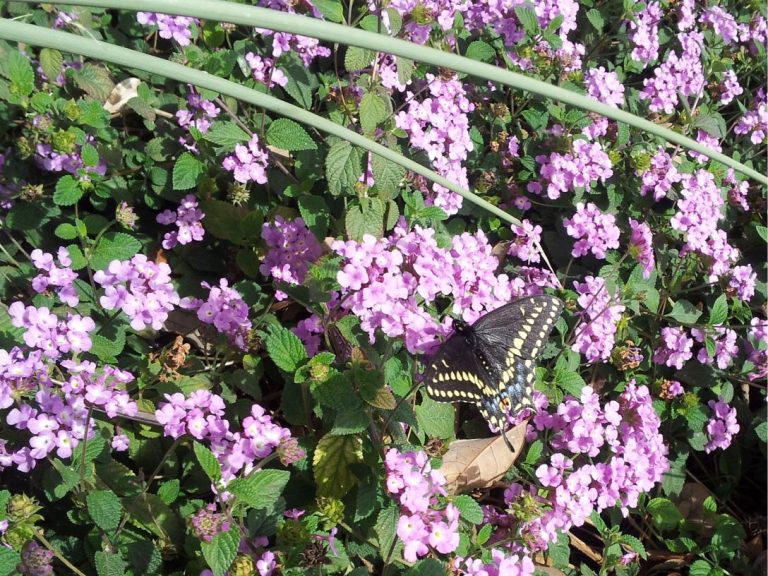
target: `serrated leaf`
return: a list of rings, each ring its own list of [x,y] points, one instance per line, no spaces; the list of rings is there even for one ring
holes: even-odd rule
[[[127,564],[119,553],[112,553],[99,550],[95,554],[95,562],[98,576],[124,576]]]
[[[698,559],[693,562],[690,566],[688,570],[689,576],[710,576],[714,570],[714,566],[707,561],[702,559]]]
[[[56,185],[53,197],[54,203],[60,206],[70,206],[76,204],[84,194],[84,192],[79,183],[79,181],[70,175],[65,175],[59,179]]]
[[[714,326],[717,326],[724,323],[728,318],[728,299],[725,294],[721,294],[717,298],[709,311],[709,323]]]
[[[74,270],[81,270],[87,266],[88,262],[81,250],[80,246],[72,244],[67,246],[67,250],[70,258],[72,262],[71,267]]]
[[[8,50],[5,54],[5,58],[1,65],[2,73],[10,80],[12,87],[11,92],[14,98],[14,101],[18,102],[18,97],[27,97],[34,89],[34,83],[35,75],[28,56],[22,54],[17,50]]]
[[[418,423],[421,428],[428,436],[446,439],[454,437],[454,408],[452,404],[435,402],[427,396],[424,396],[422,403],[415,408]]]
[[[342,23],[344,20],[343,4],[338,0],[313,0],[313,6],[322,14],[325,19],[335,23]]]
[[[311,195],[303,195],[298,200],[298,205],[300,213],[307,227],[319,238],[325,238],[330,224],[328,207],[326,202],[321,196]]]
[[[477,40],[472,42],[467,48],[465,55],[466,57],[483,62],[493,62],[495,58],[496,53],[493,47],[485,42]]]
[[[67,223],[63,223],[58,225],[54,231],[54,233],[58,238],[66,240],[70,240],[74,239],[78,237],[78,233],[77,229],[74,225]]]
[[[184,152],[177,160],[174,165],[173,172],[173,190],[187,190],[195,187],[205,170],[204,164],[189,152]]]
[[[282,370],[289,373],[293,373],[302,365],[307,361],[307,355],[304,346],[300,339],[291,331],[281,326],[272,325],[265,337],[264,342],[268,353],[273,362]]]
[[[667,315],[667,317],[671,318],[682,324],[694,324],[702,314],[702,312],[696,308],[693,304],[685,300],[679,300],[675,302],[672,310]]]
[[[281,67],[288,78],[288,82],[284,89],[300,106],[307,110],[311,109],[312,105],[312,81],[306,68],[297,61],[289,61]]]
[[[671,501],[665,498],[654,498],[647,504],[647,512],[651,514],[655,524],[662,530],[675,528],[683,518],[680,512]]]
[[[94,270],[100,270],[106,268],[112,260],[117,260],[125,261],[129,259],[138,253],[141,249],[141,243],[135,238],[127,233],[119,232],[107,232],[102,237],[91,256],[90,263]]]
[[[316,144],[307,131],[300,125],[292,120],[285,118],[281,118],[272,122],[269,126],[266,132],[266,136],[267,142],[271,145],[285,150],[292,151],[313,150],[317,149]]]
[[[393,548],[397,537],[396,532],[398,519],[400,515],[397,507],[393,505],[381,510],[377,518],[375,526],[375,531],[379,547],[383,554],[389,554]]]
[[[394,410],[396,406],[397,401],[394,395],[390,389],[386,387],[381,387],[376,390],[375,395],[371,398],[365,398],[365,401],[372,406],[384,410]]]
[[[374,132],[378,124],[386,120],[389,114],[389,108],[386,101],[381,95],[371,92],[366,92],[363,96],[360,103],[359,112],[359,116],[360,124],[364,134],[370,134]]]
[[[13,574],[18,574],[16,567],[20,561],[19,553],[2,545],[0,548],[0,576],[9,576]]]
[[[415,66],[413,60],[399,56],[396,57],[396,66],[399,85],[406,85],[411,79]]]
[[[92,348],[88,351],[102,361],[106,363],[115,361],[124,348],[125,344],[125,330],[118,330],[113,340],[100,334],[91,334]]]
[[[543,445],[542,440],[536,439],[529,445],[527,451],[525,460],[525,464],[531,466],[538,462],[543,452]]]
[[[530,8],[526,6],[518,6],[514,8],[515,14],[526,32],[530,37],[536,34],[541,30],[535,12]]]
[[[237,556],[237,552],[240,541],[240,535],[239,528],[235,524],[229,531],[217,534],[210,542],[201,542],[201,549],[204,557],[214,576],[223,576],[231,566]]]
[[[601,13],[597,9],[591,8],[586,14],[589,21],[597,32],[601,32],[604,25],[604,19]]]
[[[203,136],[205,140],[227,149],[233,149],[237,145],[249,141],[250,137],[243,129],[234,122],[229,121],[227,122],[215,122]]]
[[[358,71],[366,68],[370,66],[375,56],[375,52],[367,49],[354,46],[348,46],[345,56],[345,67],[348,72]]]
[[[341,498],[348,493],[357,481],[350,468],[354,464],[359,463],[363,461],[362,442],[360,436],[334,436],[329,434],[320,439],[315,449],[313,460],[313,470],[319,495],[337,498]]]
[[[635,552],[643,559],[647,559],[647,553],[645,547],[641,541],[637,538],[631,535],[627,534],[623,534],[620,539],[622,543],[628,546]]]
[[[204,472],[213,483],[217,483],[221,478],[221,466],[218,460],[211,450],[200,443],[196,441],[193,444],[193,449],[196,457]]]
[[[110,532],[114,530],[119,526],[122,515],[122,506],[120,500],[112,491],[106,490],[92,490],[87,493],[86,500],[89,514],[97,526],[106,532]]]
[[[380,196],[389,198],[394,197],[405,176],[406,172],[405,168],[394,162],[377,155],[373,154],[371,160],[372,168],[372,172],[375,184],[374,185]]]
[[[764,443],[768,442],[768,423],[764,421],[755,427],[755,431],[758,438]]]
[[[384,217],[385,208],[383,202],[377,198],[361,198],[359,204],[350,206],[347,211],[345,218],[345,226],[348,238],[360,242],[367,233],[377,238],[382,238],[384,231]]]
[[[768,227],[758,225],[757,227],[756,225],[756,230],[761,239],[765,242],[768,243]]]
[[[40,61],[40,65],[45,75],[49,81],[56,81],[63,69],[63,55],[57,50],[49,48],[43,48],[40,52],[39,57]]]
[[[253,472],[247,477],[234,479],[227,486],[227,490],[244,503],[250,507],[260,509],[271,508],[279,499],[285,486],[290,478],[290,473],[286,471],[267,469]]]
[[[468,495],[458,495],[453,498],[452,502],[459,511],[461,518],[473,524],[478,525],[483,522],[484,514],[482,508],[477,501]]]
[[[564,370],[558,370],[555,374],[554,380],[557,385],[576,398],[579,398],[586,383],[582,377],[576,372]]]
[[[337,196],[352,192],[355,186],[363,172],[362,165],[362,153],[360,149],[343,140],[335,143],[330,148],[326,157],[325,165],[328,188],[332,195]]]
[[[114,88],[114,83],[111,78],[109,72],[105,67],[89,63],[85,63],[79,70],[74,70],[73,75],[74,80],[78,87],[85,91],[90,96],[99,102],[105,102]]]

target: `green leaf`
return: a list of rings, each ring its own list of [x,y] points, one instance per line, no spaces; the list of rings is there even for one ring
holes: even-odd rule
[[[406,85],[411,79],[415,66],[413,60],[400,56],[396,56],[396,66],[398,78],[398,82],[402,85]]]
[[[399,515],[398,506],[392,505],[381,510],[377,518],[375,526],[375,531],[382,556],[387,556],[395,546],[396,540],[396,532]]]
[[[206,217],[202,220],[205,230],[215,237],[230,241],[236,244],[240,244],[242,240],[241,230],[239,224],[243,217],[243,211],[239,208],[228,202],[216,199],[200,201],[200,206]]]
[[[361,198],[359,204],[350,206],[345,217],[345,226],[348,237],[353,240],[362,241],[364,235],[369,234],[379,238],[383,237],[384,229],[385,206],[379,198]]]
[[[234,122],[229,121],[227,122],[215,122],[203,136],[205,140],[222,147],[231,150],[238,144],[246,142],[250,140],[250,136],[238,125]]]
[[[354,46],[348,46],[345,56],[345,67],[348,72],[358,71],[366,68],[370,66],[375,56],[375,52],[367,49]]]
[[[359,116],[360,124],[364,134],[370,134],[374,132],[378,124],[384,121],[388,118],[390,111],[390,107],[385,99],[380,95],[372,92],[368,92],[363,95],[360,103],[359,112]]]
[[[484,525],[477,533],[476,542],[478,546],[482,546],[488,541],[490,537],[493,533],[493,525],[489,523]]]
[[[761,239],[765,242],[768,243],[768,227],[758,225],[757,227],[756,225],[756,230]]]
[[[234,479],[227,486],[227,491],[231,492],[238,499],[252,508],[263,509],[272,507],[279,499],[285,486],[290,478],[290,473],[286,471],[267,469],[252,472],[248,477]]]
[[[195,441],[193,444],[193,449],[196,457],[203,470],[210,480],[215,484],[221,479],[221,466],[218,460],[212,451],[199,442]]]
[[[621,543],[627,545],[643,559],[647,559],[647,552],[645,547],[641,541],[637,538],[631,535],[627,534],[623,534],[620,539]]]
[[[721,294],[716,300],[710,309],[709,322],[712,325],[721,325],[726,321],[728,314],[728,307],[726,294]]]
[[[20,561],[19,553],[2,545],[0,548],[0,576],[8,576],[18,574],[16,567]]]
[[[329,210],[324,198],[314,195],[303,195],[298,200],[298,205],[300,213],[306,225],[313,233],[317,238],[324,238],[327,234],[330,223],[329,214]]]
[[[79,270],[84,268],[87,266],[88,262],[83,253],[79,245],[72,244],[67,246],[68,253],[70,258],[72,262],[71,267],[74,270]]]
[[[114,530],[119,526],[123,509],[120,500],[112,491],[106,490],[92,490],[87,493],[86,499],[88,511],[95,524],[101,529],[106,532],[110,532]]]
[[[240,534],[238,526],[235,524],[229,531],[217,534],[210,543],[201,542],[201,548],[204,558],[215,576],[223,576],[231,566],[235,559],[240,541]]]
[[[341,140],[334,143],[329,150],[325,160],[326,176],[329,190],[333,196],[351,193],[363,172],[361,163],[362,159],[362,151],[347,141]]]
[[[24,96],[28,96],[34,89],[34,83],[35,75],[28,56],[22,54],[17,50],[10,50],[5,53],[5,60],[2,64],[2,70],[4,75],[10,80],[12,87],[12,93],[15,97]]]
[[[477,40],[472,42],[467,48],[465,55],[466,57],[483,62],[489,63],[494,61],[496,53],[493,47],[485,42]]]
[[[669,530],[675,528],[683,519],[682,515],[672,502],[665,498],[654,498],[647,504],[647,512],[651,514],[654,522],[661,530]]]
[[[63,55],[57,50],[49,48],[42,48],[39,55],[41,68],[46,77],[51,81],[56,79],[61,73],[63,69]]]
[[[685,300],[678,300],[674,305],[672,311],[666,315],[682,324],[694,324],[702,314],[702,312],[696,308],[693,304]]]
[[[524,29],[529,36],[532,36],[536,34],[541,30],[535,12],[530,8],[526,6],[518,6],[514,8],[515,14],[520,21]]]
[[[758,438],[764,443],[768,442],[768,422],[764,421],[760,423],[754,428]]]
[[[289,373],[293,373],[302,365],[307,361],[307,355],[304,346],[299,338],[291,331],[281,326],[272,325],[264,340],[269,356],[278,367],[282,370]]]
[[[300,106],[307,110],[312,109],[312,81],[306,68],[298,60],[289,61],[281,67],[288,78],[288,84],[283,88]]]
[[[556,384],[568,393],[576,398],[579,398],[583,389],[586,385],[586,383],[579,373],[570,371],[564,370],[557,370],[555,374],[554,380]]]
[[[604,25],[604,19],[601,13],[597,9],[591,8],[587,13],[587,17],[589,21],[597,32],[601,32]]]
[[[375,183],[374,185],[380,196],[388,198],[394,198],[405,176],[406,172],[405,168],[394,162],[377,155],[373,154],[371,160],[372,168],[372,172]]]
[[[454,408],[452,404],[446,403],[439,403],[424,395],[422,404],[415,407],[418,422],[421,428],[428,436],[446,439],[454,437]]]
[[[475,525],[480,525],[483,521],[484,515],[481,507],[475,499],[468,495],[459,495],[453,498],[452,503],[456,506],[459,511],[461,518]]]
[[[86,63],[78,70],[72,71],[72,76],[77,86],[89,94],[94,99],[100,102],[104,102],[109,96],[114,86],[108,70],[104,67],[99,65]]]
[[[543,445],[542,440],[536,439],[528,446],[526,455],[525,460],[525,464],[531,466],[537,463],[543,452]]]
[[[67,223],[63,223],[58,225],[54,231],[54,234],[59,238],[66,240],[72,240],[78,237],[78,233],[77,229],[74,225]]]
[[[100,334],[91,334],[92,346],[89,352],[97,357],[103,362],[108,363],[115,362],[117,358],[123,350],[125,345],[125,330],[118,330],[115,335],[114,339],[108,338]]]
[[[98,576],[124,576],[127,564],[119,553],[113,553],[102,551],[97,551],[95,554],[95,562]]]
[[[307,131],[299,124],[287,118],[281,118],[272,122],[269,126],[266,132],[266,139],[269,144],[278,148],[290,151],[315,150],[317,146]]]
[[[120,232],[107,232],[102,237],[91,256],[90,263],[94,270],[100,270],[106,268],[112,260],[117,260],[125,261],[129,259],[138,253],[141,249],[141,243],[134,237],[126,233]]]
[[[357,481],[357,477],[352,473],[351,466],[363,461],[362,442],[361,437],[352,435],[344,436],[335,436],[328,434],[317,443],[313,457],[313,471],[319,495],[337,498],[342,498],[350,491]]]
[[[709,576],[715,568],[707,561],[702,559],[698,559],[691,564],[689,568],[689,576]]]
[[[189,152],[184,152],[177,160],[174,165],[173,172],[173,190],[187,190],[195,187],[198,183],[201,176],[205,171],[205,165]]]
[[[70,175],[65,175],[59,179],[56,185],[53,198],[55,204],[61,206],[70,206],[76,204],[84,194],[84,192],[80,185],[79,181]]]
[[[335,23],[342,23],[344,20],[343,4],[338,0],[313,0],[313,6],[322,14],[325,19]]]

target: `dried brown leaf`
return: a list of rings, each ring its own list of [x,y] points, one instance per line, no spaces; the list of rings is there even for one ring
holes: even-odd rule
[[[125,105],[131,99],[138,96],[137,88],[141,82],[138,78],[132,77],[124,80],[115,85],[103,106],[105,110],[112,114],[119,112]]]
[[[447,481],[446,489],[452,494],[477,489],[482,489],[491,487],[498,483],[520,455],[525,441],[526,421],[506,432],[506,436],[516,452],[511,453],[502,436],[480,439],[462,440],[454,441],[442,458],[443,463],[440,469]]]

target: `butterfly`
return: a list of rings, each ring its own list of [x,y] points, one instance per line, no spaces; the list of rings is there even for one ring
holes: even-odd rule
[[[439,348],[426,367],[424,378],[428,395],[438,402],[465,402],[475,404],[488,423],[501,430],[506,443],[512,449],[505,433],[510,418],[532,404],[531,398],[535,381],[535,362],[563,309],[563,303],[553,296],[541,295],[522,298],[502,306],[482,316],[471,326],[462,321],[454,322],[455,332]]]

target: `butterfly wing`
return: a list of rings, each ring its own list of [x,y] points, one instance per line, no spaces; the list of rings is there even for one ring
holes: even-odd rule
[[[424,376],[427,392],[434,400],[441,402],[453,402],[458,401],[479,404],[482,399],[489,391],[476,355],[472,351],[471,336],[464,332],[455,332],[448,340],[443,343],[426,368]]]

